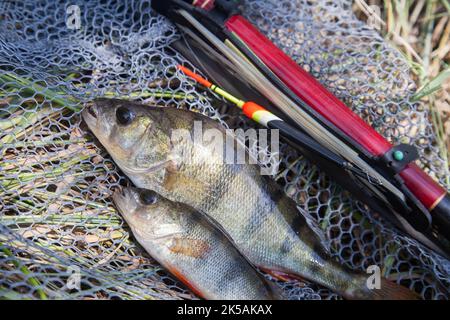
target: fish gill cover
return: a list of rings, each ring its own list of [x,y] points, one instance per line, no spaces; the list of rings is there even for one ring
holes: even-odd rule
[[[230,128],[254,126],[251,122],[224,105],[222,100],[207,92],[199,92],[192,82],[174,68],[179,62],[189,63],[166,47],[180,36],[170,22],[152,10],[148,1],[20,1],[0,1],[0,296],[5,298],[46,299],[85,299],[134,298],[163,299],[196,298],[184,286],[164,271],[133,239],[131,232],[110,199],[114,188],[129,183],[80,119],[81,104],[96,97],[115,97],[196,110],[218,120]],[[389,46],[377,32],[355,17],[351,9],[352,1],[244,1],[244,14],[288,54],[393,143],[411,143],[419,149],[422,167],[447,186],[448,169],[438,153],[433,132],[424,105],[410,102],[416,88],[409,75],[409,67],[400,53]],[[366,271],[369,266],[378,264],[384,276],[416,291],[423,297],[430,299],[448,298],[450,287],[450,263],[413,240],[402,235],[351,197],[289,146],[282,146],[280,171],[274,177],[290,196],[316,220],[325,234],[330,251],[337,260],[355,270]],[[279,283],[290,299],[336,299],[338,295],[312,283],[294,282]]]

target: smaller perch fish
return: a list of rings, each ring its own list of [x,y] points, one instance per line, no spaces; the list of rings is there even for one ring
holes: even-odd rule
[[[198,212],[185,205],[178,203],[172,202],[149,190],[132,188],[125,188],[122,192],[116,191],[113,196],[114,201],[120,212],[130,227],[136,239],[147,251],[154,258],[169,271],[198,295],[206,299],[224,299],[267,300],[280,298],[278,290],[265,280],[237,250],[228,238],[216,228]]]

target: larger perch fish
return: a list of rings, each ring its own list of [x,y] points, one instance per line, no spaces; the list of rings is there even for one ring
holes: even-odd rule
[[[226,231],[239,249],[253,264],[272,273],[281,273],[305,278],[325,286],[351,299],[391,299],[414,298],[415,294],[405,288],[383,279],[381,281],[381,289],[367,289],[366,275],[352,272],[335,263],[322,247],[320,239],[300,213],[294,201],[286,196],[271,179],[261,175],[259,166],[251,164],[227,163],[226,153],[217,152],[217,145],[193,138],[196,125],[200,124],[204,132],[215,131],[221,134],[224,150],[233,147],[237,154],[245,147],[218,123],[200,114],[179,109],[152,107],[126,101],[101,99],[95,101],[83,111],[83,117],[91,130],[109,152],[117,164],[136,186],[153,190],[171,200],[185,203],[208,216]]]

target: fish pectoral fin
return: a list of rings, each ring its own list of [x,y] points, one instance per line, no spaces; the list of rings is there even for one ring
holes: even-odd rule
[[[176,159],[168,160],[165,166],[165,171],[163,185],[166,191],[170,191],[174,190],[177,185],[179,189],[185,188],[189,188],[190,192],[199,193],[205,191],[209,186],[197,178],[189,175],[189,172],[184,171],[182,172],[179,171],[179,167]]]
[[[200,258],[204,256],[210,249],[210,245],[206,241],[198,239],[187,238],[183,237],[179,237],[174,239],[173,239],[169,247],[169,250],[174,253],[183,255],[195,258]]]
[[[178,181],[178,178],[176,174],[178,172],[177,169],[177,165],[175,161],[174,160],[170,160],[166,163],[165,170],[164,180],[163,184],[165,189],[169,191],[173,190],[174,187]]]

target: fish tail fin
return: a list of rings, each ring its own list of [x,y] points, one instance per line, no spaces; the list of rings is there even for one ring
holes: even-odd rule
[[[415,292],[403,286],[383,278],[381,280],[381,287],[379,290],[375,290],[374,294],[374,298],[380,300],[416,300],[420,299],[419,295]]]
[[[355,292],[351,294],[345,295],[347,299],[372,300],[417,300],[421,297],[415,292],[407,288],[389,280],[382,278],[379,289],[367,289],[361,292],[362,291]]]

